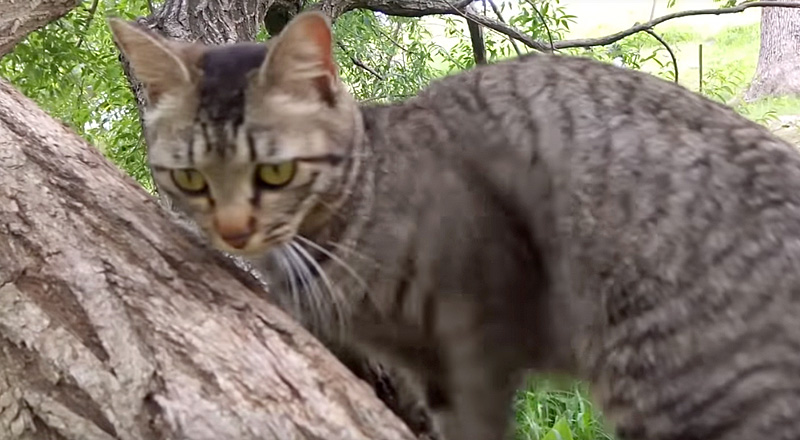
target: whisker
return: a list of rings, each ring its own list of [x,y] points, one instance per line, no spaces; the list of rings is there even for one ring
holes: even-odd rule
[[[354,255],[355,256],[367,261],[375,266],[379,266],[378,261],[374,258],[367,255],[359,251],[354,247],[345,245],[337,242],[332,241],[328,241],[326,244],[336,248],[340,250]]]
[[[343,304],[345,304],[346,299],[340,290],[336,289],[325,271],[320,265],[300,243],[292,241],[291,243],[295,248],[306,260],[309,264],[313,266],[324,283],[329,294],[330,301],[339,324],[336,328],[343,331],[346,320],[343,308]]]
[[[281,246],[275,250],[275,256],[283,271],[285,272],[288,279],[289,289],[293,305],[297,312],[301,312],[299,293],[296,279],[295,268],[288,259],[289,258],[285,255],[286,251],[283,246]]]
[[[345,270],[360,284],[362,288],[366,290],[368,289],[367,284],[351,267],[340,258],[332,252],[317,244],[311,240],[297,234],[296,238],[305,244],[326,255],[339,265]]]
[[[322,296],[316,281],[311,273],[305,260],[297,251],[291,241],[286,248],[287,254],[292,262],[296,270],[304,291],[311,300],[307,303],[310,314],[313,318],[314,327],[325,321],[323,317],[325,315]]]

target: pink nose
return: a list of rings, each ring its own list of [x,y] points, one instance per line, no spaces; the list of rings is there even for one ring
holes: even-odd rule
[[[223,219],[217,218],[214,222],[214,226],[221,239],[235,249],[241,249],[245,247],[254,233],[254,220],[251,216],[244,219],[230,219],[232,218]],[[233,220],[240,220],[238,221],[231,221]]]

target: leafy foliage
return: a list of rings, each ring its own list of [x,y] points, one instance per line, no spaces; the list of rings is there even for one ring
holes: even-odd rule
[[[114,160],[117,164],[147,187],[151,187],[149,174],[144,166],[145,150],[134,99],[119,62],[118,55],[105,22],[105,16],[117,16],[130,19],[149,13],[147,0],[100,0],[95,4],[84,2],[64,17],[31,34],[0,62],[0,75],[8,79],[24,93],[55,117],[60,119]]]
[[[345,83],[350,85],[352,93],[359,99],[371,102],[391,101],[408,97],[413,95],[433,78],[440,75],[432,65],[433,56],[438,48],[427,43],[431,38],[431,32],[418,20],[402,17],[391,17],[366,11],[355,11],[341,17],[334,25],[334,30],[341,45],[336,48],[336,56],[340,67],[340,73]],[[353,60],[373,70],[378,76],[355,64]]]

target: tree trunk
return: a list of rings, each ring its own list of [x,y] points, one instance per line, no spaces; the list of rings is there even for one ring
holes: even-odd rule
[[[744,97],[745,101],[752,101],[762,97],[800,94],[800,70],[796,69],[800,62],[800,9],[790,8],[767,7],[762,9],[760,50],[757,68],[754,78]],[[780,0],[786,2],[791,0]]]
[[[265,300],[261,286],[225,258],[203,247],[200,241],[168,219],[168,214],[133,181],[125,177],[99,153],[4,82],[0,82],[0,386],[0,439],[238,439],[413,439],[411,433],[372,393],[304,330]]]
[[[16,44],[29,33],[64,15],[78,4],[80,0],[27,0],[23,1],[17,0],[0,0],[0,57],[11,51]]]

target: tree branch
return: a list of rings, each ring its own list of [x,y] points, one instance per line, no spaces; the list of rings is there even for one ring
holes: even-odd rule
[[[469,11],[464,11],[463,14],[468,20],[473,21],[523,43],[527,46],[539,51],[544,52],[550,51],[550,46],[547,44],[537,40],[517,29],[504,23],[480,14],[473,13]]]
[[[380,80],[385,79],[379,73],[361,61],[349,52],[345,45],[339,41],[337,41],[337,45],[348,57],[354,65],[366,71],[371,74],[375,77]]]
[[[85,39],[86,33],[88,33],[90,27],[96,13],[99,2],[99,0],[94,0],[90,6],[88,14],[89,14],[83,31],[76,46],[79,48],[83,43]]]
[[[468,29],[471,41],[471,45],[476,65],[486,64],[487,60],[483,32],[481,26],[471,21],[467,20]]]
[[[644,30],[658,41],[665,47],[669,54],[672,60],[675,75],[674,80],[675,83],[678,83],[678,77],[679,73],[677,59],[672,49],[668,43],[660,36],[656,32],[651,29]]]
[[[514,39],[537,51],[546,52],[553,50],[581,47],[585,48],[612,44],[636,33],[645,31],[657,25],[673,19],[691,16],[706,15],[719,15],[744,12],[744,10],[755,7],[771,7],[800,8],[800,2],[790,3],[775,1],[754,1],[734,7],[714,9],[704,9],[681,11],[665,15],[641,24],[637,24],[625,30],[602,37],[593,38],[554,41],[551,49],[549,44],[535,39],[519,30],[500,21],[468,11],[446,12],[455,15],[462,15],[473,21]]]
[[[657,25],[673,19],[691,16],[708,15],[719,15],[744,12],[744,10],[755,7],[769,7],[800,8],[800,2],[793,2],[793,3],[777,1],[754,1],[728,8],[688,10],[676,12],[662,16],[642,24],[637,24],[630,28],[604,37],[556,41],[554,45],[555,49],[560,49],[578,47],[587,47],[602,46],[611,44],[636,33],[650,29]]]
[[[334,20],[344,13],[356,9],[366,9],[394,16],[413,17],[419,17],[431,15],[455,13],[470,4],[474,0],[459,0],[455,2],[451,2],[440,0],[322,0],[310,9],[320,10]]]
[[[551,31],[550,31],[549,27],[546,22],[546,19],[536,6],[532,1],[528,0],[532,8],[539,18],[541,22],[544,27],[548,37],[549,49],[550,53],[555,51],[554,44]]]
[[[80,0],[68,0],[41,2],[36,2],[9,0],[0,0],[0,48],[0,57],[11,51],[16,44],[31,32],[58,18],[62,17],[78,4]]]
[[[506,24],[501,12],[493,0],[488,0],[491,7],[497,18],[501,23]],[[516,40],[510,37],[509,36],[509,41],[518,56],[523,55],[517,44]]]

